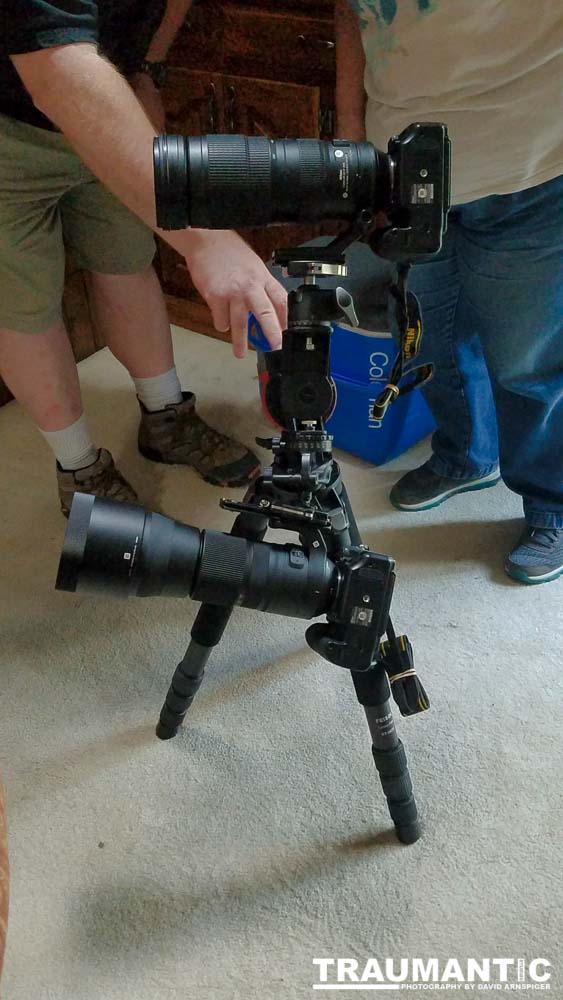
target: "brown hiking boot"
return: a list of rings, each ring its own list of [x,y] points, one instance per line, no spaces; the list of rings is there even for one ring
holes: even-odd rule
[[[138,446],[142,455],[151,460],[168,464],[183,464],[193,467],[207,482],[221,486],[233,486],[246,485],[260,473],[260,464],[257,457],[242,444],[218,432],[203,421],[197,414],[195,408],[195,395],[184,391],[182,403],[168,405],[162,410],[150,413],[139,399],[141,418],[138,441]]]
[[[89,466],[76,470],[64,470],[57,462],[57,478],[61,510],[65,517],[69,516],[74,493],[79,492],[101,497],[107,497],[117,501],[134,503],[138,501],[137,494],[115,467],[111,454],[105,449],[100,449],[97,460]]]

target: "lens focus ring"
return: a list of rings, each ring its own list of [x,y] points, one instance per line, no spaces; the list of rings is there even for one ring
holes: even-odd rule
[[[198,577],[192,598],[205,603],[218,604],[234,604],[238,603],[244,580],[249,542],[245,539],[208,530],[204,532],[204,538]]]
[[[210,135],[198,149],[189,142],[191,197],[193,225],[210,226],[214,228],[226,228],[234,223],[247,226],[264,224],[272,215],[271,192],[272,158],[269,139],[259,137]]]

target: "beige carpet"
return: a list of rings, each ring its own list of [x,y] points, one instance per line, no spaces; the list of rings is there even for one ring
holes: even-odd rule
[[[365,541],[399,560],[394,618],[411,636],[433,709],[426,716],[399,721],[426,830],[413,848],[396,844],[372,766],[366,723],[346,673],[316,658],[304,641],[304,623],[239,610],[214,658],[183,735],[164,745],[154,738],[154,724],[176,662],[183,653],[196,608],[188,602],[151,600],[116,603],[55,593],[52,589],[65,525],[57,509],[52,461],[40,437],[15,403],[0,410],[2,570],[0,584],[0,751],[8,798],[13,894],[3,1000],[269,1000],[314,997],[315,957],[380,958],[547,958],[554,964],[551,996],[562,998],[562,751],[563,581],[528,589],[505,579],[501,560],[520,530],[520,502],[503,487],[454,499],[441,509],[411,516],[391,510],[385,497],[394,478],[426,456],[425,444],[380,470],[342,455],[346,481]],[[231,518],[217,508],[218,492],[184,469],[152,466],[135,451],[137,409],[127,375],[106,351],[80,365],[87,411],[98,442],[109,447],[146,502],[199,527],[228,527]],[[259,410],[253,357],[236,363],[226,345],[176,330],[177,361],[185,386],[197,389],[203,411],[248,442],[266,429]]]

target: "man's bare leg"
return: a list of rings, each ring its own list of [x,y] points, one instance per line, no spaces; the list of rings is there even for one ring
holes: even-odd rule
[[[112,457],[106,450],[97,448],[92,440],[83,415],[77,368],[70,343],[63,322],[59,321],[43,333],[31,334],[5,329],[0,330],[0,373],[15,397],[29,414],[49,444],[57,460],[57,480],[61,508],[67,516],[76,490],[126,501],[135,501],[136,493],[115,468]]]
[[[115,275],[92,272],[90,276],[90,284],[95,317],[107,345],[115,356],[126,368],[133,378],[148,378],[163,375],[174,367],[172,340],[166,306],[158,278],[152,266],[139,273],[130,275]]]
[[[34,334],[22,333],[6,329],[0,329],[0,373],[10,390],[41,430],[51,432],[62,430],[77,421],[82,416],[82,405],[76,364],[64,325],[60,320],[42,333]]]
[[[184,464],[196,469],[206,480],[218,485],[245,485],[259,472],[260,466],[256,456],[244,446],[212,429],[200,419],[195,410],[193,396],[186,393],[183,398],[175,368],[170,327],[163,295],[156,273],[151,266],[138,274],[126,275],[91,274],[92,301],[97,322],[109,348],[127,369],[134,380],[138,396],[142,404],[139,446],[142,454],[149,459],[170,464]]]
[[[96,318],[108,346],[114,355],[127,369],[133,378],[150,378],[163,375],[174,367],[171,333],[163,295],[154,269],[150,267],[138,274],[124,275],[91,274],[92,302]],[[41,430],[49,432],[64,429],[79,419],[82,414],[79,380],[73,353],[62,319],[40,334],[28,334],[6,329],[0,329],[0,373],[13,394]]]

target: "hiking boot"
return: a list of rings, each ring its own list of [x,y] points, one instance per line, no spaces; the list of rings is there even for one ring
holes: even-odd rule
[[[232,487],[246,485],[259,474],[261,468],[258,458],[243,445],[213,429],[198,416],[195,409],[195,395],[184,391],[182,403],[168,405],[162,410],[150,413],[139,399],[141,418],[138,440],[139,450],[144,457],[156,462],[187,465],[195,469],[204,480],[215,485]]]
[[[407,511],[421,511],[434,508],[456,494],[483,489],[496,485],[500,479],[498,469],[483,477],[472,479],[454,479],[441,476],[432,471],[428,462],[404,475],[393,487],[390,492],[389,498],[391,502],[397,509]]]
[[[105,449],[100,449],[97,460],[89,466],[76,470],[64,470],[57,461],[57,477],[60,503],[62,512],[66,518],[69,515],[74,493],[79,492],[100,497],[106,497],[122,502],[136,503],[138,499],[137,494],[115,467],[111,454]]]
[[[528,525],[515,548],[505,562],[505,570],[509,576],[526,584],[537,584],[551,581],[563,575],[563,529],[534,527]]]

